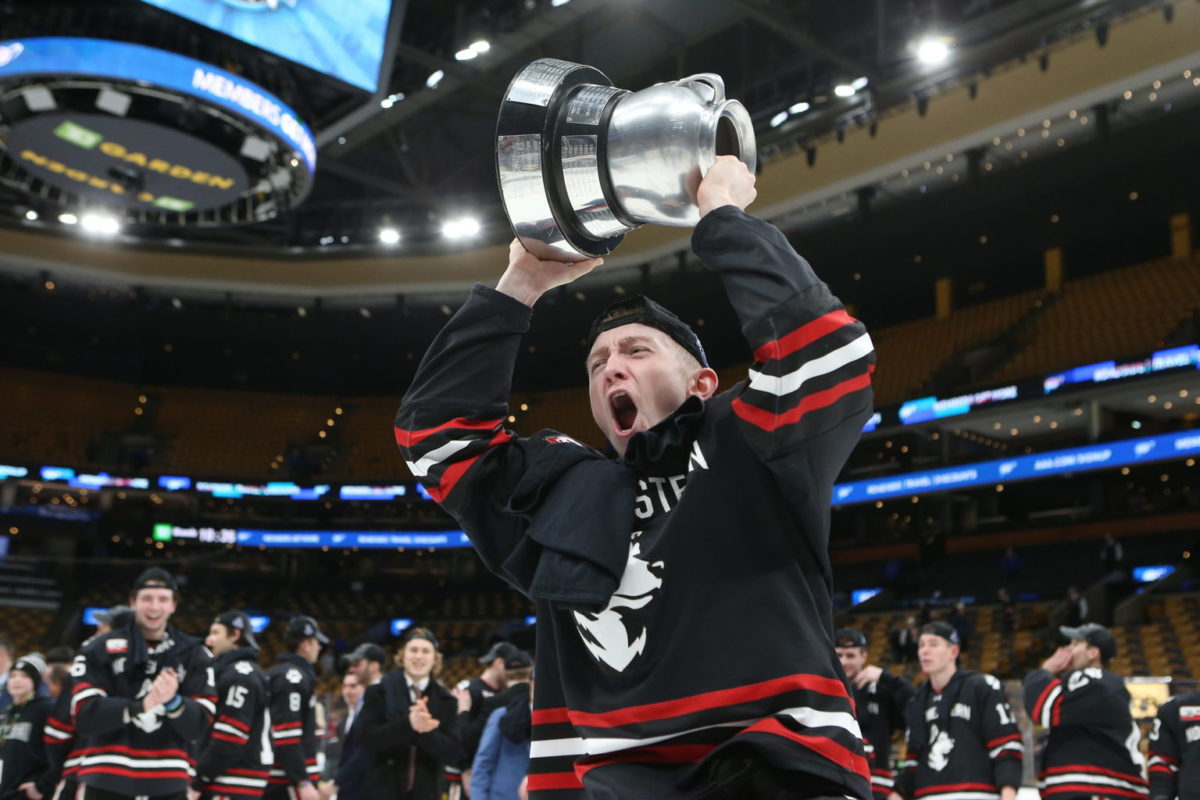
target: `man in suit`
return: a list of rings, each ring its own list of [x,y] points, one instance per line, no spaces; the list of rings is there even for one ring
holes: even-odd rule
[[[461,762],[461,748],[452,730],[457,714],[457,700],[435,679],[441,660],[436,637],[427,629],[415,628],[406,637],[398,657],[400,668],[391,672],[378,684],[366,690],[361,718],[354,723],[361,752],[366,756],[367,766],[360,800],[438,800],[445,766]]]

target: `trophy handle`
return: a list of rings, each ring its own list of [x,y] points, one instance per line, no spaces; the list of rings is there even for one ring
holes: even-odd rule
[[[712,73],[699,73],[681,79],[675,82],[676,86],[692,89],[707,103],[719,103],[725,100],[725,89],[723,80],[719,75]],[[705,97],[703,93],[697,90],[692,84],[701,84],[708,87],[712,93],[713,97]]]

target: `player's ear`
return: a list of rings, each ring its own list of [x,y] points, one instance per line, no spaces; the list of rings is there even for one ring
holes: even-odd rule
[[[718,381],[717,373],[713,369],[706,367],[702,367],[695,372],[692,377],[689,389],[689,393],[698,396],[703,400],[710,399],[717,389]]]

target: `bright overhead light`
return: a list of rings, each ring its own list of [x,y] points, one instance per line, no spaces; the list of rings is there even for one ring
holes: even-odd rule
[[[772,128],[778,127],[789,117],[788,111],[784,111],[780,111],[771,118],[769,123]]]
[[[481,229],[480,223],[475,218],[460,218],[460,219],[448,221],[442,225],[442,232],[445,237],[452,239],[457,239],[468,238],[477,235]]]
[[[482,54],[488,52],[490,49],[490,43],[486,40],[480,40],[473,42],[468,48],[477,54]]]
[[[834,89],[834,94],[839,97],[846,98],[853,96],[857,91],[849,84],[837,84]]]
[[[443,70],[437,70],[430,75],[426,80],[425,84],[427,87],[432,89],[437,87],[444,77],[445,75]]]
[[[61,223],[69,225],[74,225],[79,221],[77,215],[68,212],[60,214],[58,218]]]
[[[25,219],[31,221],[35,221],[39,218],[38,211],[30,209],[25,212]]]
[[[378,236],[380,242],[386,245],[394,245],[398,243],[401,237],[399,231],[389,227],[380,229]]]
[[[455,53],[455,59],[459,61],[467,61],[476,58],[479,54],[476,50],[469,48],[465,48]]]
[[[868,85],[869,79],[865,76],[854,79],[850,84],[851,88],[855,91],[860,91]]]
[[[565,5],[571,1],[569,0],[551,0],[551,7],[559,7]]]
[[[922,39],[917,43],[915,49],[918,60],[927,65],[938,65],[944,63],[950,56],[950,40],[945,37],[928,36]]]
[[[120,222],[116,217],[108,214],[98,213],[89,213],[84,215],[80,221],[83,228],[90,233],[101,235],[113,235],[120,231]]]
[[[810,109],[810,104],[805,101],[801,101],[794,104],[787,109],[790,114],[798,114],[803,113]]]

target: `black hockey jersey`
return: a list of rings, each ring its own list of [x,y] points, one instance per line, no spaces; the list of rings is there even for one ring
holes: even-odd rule
[[[1149,740],[1149,778],[1151,798],[1167,798],[1171,800],[1200,800],[1200,691],[1193,691],[1172,698],[1160,706]]]
[[[35,695],[22,705],[10,704],[0,715],[0,798],[11,796],[25,798],[24,793],[17,792],[17,786],[28,781],[34,781],[39,791],[43,791],[48,765],[43,738],[43,730],[52,707],[52,700]]]
[[[1110,798],[1145,798],[1150,795],[1144,775],[1145,760],[1139,749],[1140,732],[1131,715],[1129,695],[1121,678],[1106,669],[1086,668],[1068,673],[1061,679],[1043,669],[1034,670],[1024,680],[1024,699],[1029,716],[1034,723],[1050,730],[1042,758],[1039,789],[1042,798],[1070,798],[1080,794]]]
[[[72,710],[76,725],[76,735],[86,743],[78,752],[81,759],[77,774],[82,784],[128,796],[184,793],[194,776],[193,745],[205,732],[215,711],[215,683],[210,654],[201,641],[170,626],[163,640],[150,647],[135,624],[88,640],[73,664]],[[164,705],[144,712],[141,701],[156,676],[166,668],[173,668],[180,677],[179,706],[169,711]]]
[[[896,781],[896,790],[902,797],[926,800],[999,800],[1002,787],[1020,788],[1024,747],[1013,713],[999,681],[991,675],[959,669],[939,694],[935,694],[929,680],[917,689],[908,706],[907,719],[906,754]]]
[[[316,679],[313,666],[301,656],[293,653],[282,653],[266,675],[269,688],[271,742],[274,754],[274,762],[269,772],[268,784],[270,788],[282,788],[320,779],[321,771],[315,709],[316,700],[314,692]]]
[[[777,229],[728,205],[704,216],[693,234],[693,247],[703,262],[720,274],[756,358],[748,379],[704,403],[692,397],[666,420],[632,438],[624,458],[613,462],[552,430],[522,439],[504,427],[514,362],[532,313],[525,304],[479,285],[431,346],[397,416],[396,437],[411,470],[463,527],[488,567],[533,596],[520,568],[540,552],[534,584],[572,583],[565,573],[549,574],[551,549],[572,564],[563,536],[614,538],[619,549],[613,592],[588,611],[544,593],[537,600],[538,636],[529,791],[542,800],[577,797],[586,783],[625,798],[689,797],[696,792],[697,765],[729,747],[751,747],[778,767],[807,774],[810,785],[858,798],[870,798],[869,769],[849,690],[834,650],[828,539],[832,484],[871,412],[870,374],[875,360],[870,339]],[[640,777],[649,770],[677,784],[649,788]]]
[[[883,670],[879,680],[854,689],[855,708],[864,737],[871,747],[871,784],[876,797],[885,799],[894,787],[895,774],[891,762],[892,738],[894,733],[906,730],[906,707],[913,694],[913,687],[903,678]]]
[[[258,649],[247,647],[227,652],[218,657],[214,664],[217,680],[217,715],[198,761],[194,787],[214,794],[256,798],[264,792],[273,759],[273,751],[269,735],[269,713],[270,697],[265,675],[257,663]]]
[[[45,782],[38,785],[39,791],[47,798],[53,798],[54,790],[60,779],[67,781],[72,785],[77,784],[76,776],[82,756],[76,752],[79,748],[79,741],[76,736],[74,720],[71,713],[73,678],[69,674],[65,679],[59,696],[54,702],[43,729],[43,739],[48,765]]]

